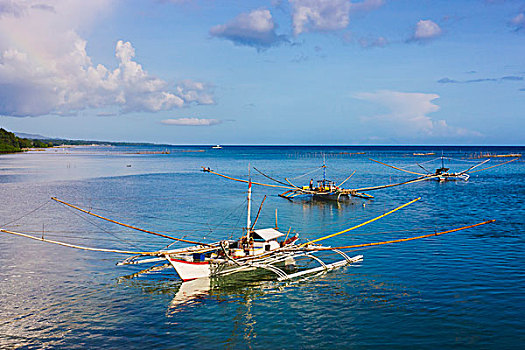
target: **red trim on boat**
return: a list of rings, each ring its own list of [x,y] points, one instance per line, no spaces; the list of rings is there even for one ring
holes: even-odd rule
[[[170,261],[174,261],[187,264],[200,265],[208,264],[210,263],[205,261],[203,262],[191,262],[183,260],[176,259],[172,258],[170,258]]]

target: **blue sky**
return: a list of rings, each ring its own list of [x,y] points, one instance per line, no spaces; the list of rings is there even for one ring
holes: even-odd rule
[[[189,144],[525,144],[525,0],[459,0],[455,1],[399,0],[287,0],[276,1],[148,0],[125,1],[107,0],[0,0],[0,126],[13,131],[76,139]]]

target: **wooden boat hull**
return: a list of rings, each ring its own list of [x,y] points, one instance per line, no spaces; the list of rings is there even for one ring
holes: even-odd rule
[[[168,260],[173,267],[176,271],[180,278],[184,281],[189,281],[200,278],[209,277],[211,276],[211,269],[210,262],[205,261],[203,262],[190,262],[169,257]]]
[[[286,253],[275,256],[262,257],[247,263],[235,264],[229,261],[224,260],[218,261],[212,261],[192,262],[167,256],[167,260],[176,271],[180,278],[185,282],[203,278],[208,278],[216,276],[224,276],[240,272],[250,271],[259,269],[269,271],[277,275],[279,281],[286,280],[300,276],[307,275],[323,271],[327,271],[353,263],[362,260],[362,254],[351,258],[344,253],[338,250],[332,250],[345,258],[343,260],[328,264],[319,258],[310,253],[301,252],[297,253]],[[319,264],[319,266],[314,268],[309,268],[289,275],[286,271],[287,266],[295,266],[295,257],[306,257]]]
[[[467,174],[461,174],[457,175],[453,174],[455,175],[438,175],[434,178],[441,182],[446,181],[458,181],[462,180],[467,182],[470,176]]]
[[[345,200],[349,199],[349,195],[347,194],[335,192],[330,192],[332,193],[321,193],[315,194],[313,195],[313,199],[317,200],[336,201]]]

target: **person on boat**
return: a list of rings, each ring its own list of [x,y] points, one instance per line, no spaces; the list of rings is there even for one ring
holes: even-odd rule
[[[246,236],[243,236],[241,239],[241,247],[246,254],[248,254],[249,250],[249,244]]]
[[[312,190],[313,190],[313,179],[310,180],[309,189]]]

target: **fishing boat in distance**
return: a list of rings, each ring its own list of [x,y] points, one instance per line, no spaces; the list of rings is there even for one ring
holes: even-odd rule
[[[326,178],[326,165],[323,160],[323,165],[314,169],[302,175],[296,177],[296,179],[310,174],[319,170],[323,171],[322,179],[315,181],[311,179],[309,185],[298,186],[293,183],[286,177],[283,182],[275,178],[264,173],[255,167],[253,168],[263,176],[277,184],[269,184],[258,182],[252,182],[253,184],[262,186],[285,189],[287,190],[278,196],[287,199],[291,201],[297,198],[308,199],[338,201],[352,197],[356,197],[364,199],[372,199],[375,197],[364,191],[372,191],[419,182],[427,179],[423,177],[402,182],[376,186],[372,186],[352,189],[342,187],[355,173],[355,171],[339,184]],[[219,173],[208,167],[202,166],[202,172],[210,173],[234,181],[248,183],[248,180],[236,178],[231,176]]]
[[[222,146],[218,145],[216,145],[211,148],[213,149],[222,149]]]
[[[166,267],[172,267],[183,282],[199,279],[232,275],[238,273],[264,271],[275,276],[278,281],[306,278],[362,261],[363,255],[349,256],[344,250],[353,251],[362,248],[426,238],[454,232],[490,223],[495,220],[487,221],[446,231],[430,233],[425,235],[394,240],[336,247],[321,245],[320,242],[351,231],[369,224],[394,213],[420,200],[418,197],[383,214],[344,230],[315,239],[299,243],[299,238],[297,234],[290,236],[290,229],[286,235],[279,231],[277,227],[255,229],[265,197],[262,202],[254,222],[251,221],[251,184],[249,182],[247,200],[247,224],[240,239],[227,239],[210,243],[200,242],[143,229],[107,218],[54,197],[52,200],[65,206],[106,221],[135,230],[165,238],[181,244],[190,244],[190,246],[172,249],[167,248],[154,251],[138,251],[88,247],[48,239],[43,236],[39,237],[29,234],[0,228],[0,233],[8,234],[82,250],[129,255],[129,257],[117,263],[118,266],[149,264],[153,266],[140,272],[145,275],[151,269],[158,269],[158,263],[164,262]]]
[[[472,170],[490,161],[490,159],[478,162],[466,169],[458,172],[450,172],[450,168],[445,167],[444,159],[452,160],[453,158],[443,156],[443,153],[440,157],[421,163],[414,164],[426,172],[424,173],[413,171],[387,164],[380,161],[369,158],[372,161],[397,170],[420,176],[416,179],[408,181],[423,180],[437,180],[441,182],[461,180],[468,181],[471,173],[483,171],[510,163],[519,159],[517,158],[488,167],[476,170]],[[441,160],[441,166],[432,171],[427,169],[422,165],[429,163],[436,162],[437,160]]]

